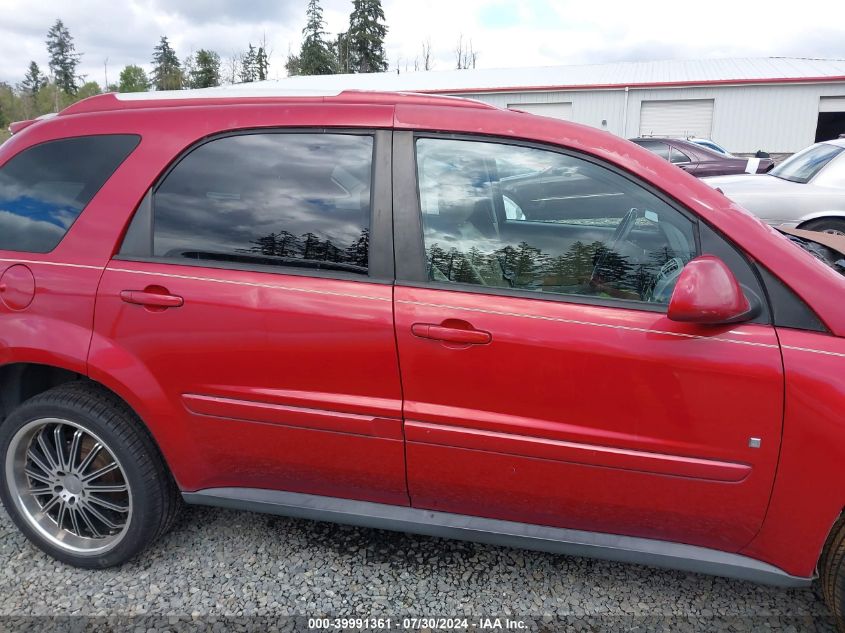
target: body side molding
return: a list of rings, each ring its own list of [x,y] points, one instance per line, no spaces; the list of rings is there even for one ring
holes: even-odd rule
[[[808,587],[813,579],[793,576],[774,566],[752,558],[702,547],[656,540],[535,525],[368,502],[280,491],[246,488],[216,488],[182,493],[187,503],[261,512],[286,516],[485,543],[567,555],[584,556],[722,576],[784,587]]]

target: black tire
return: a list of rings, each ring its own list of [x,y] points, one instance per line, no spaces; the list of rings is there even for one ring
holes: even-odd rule
[[[845,517],[840,517],[834,525],[825,545],[819,563],[819,582],[823,598],[834,616],[837,627],[841,633],[845,633]]]
[[[121,400],[110,392],[90,382],[78,381],[58,386],[28,400],[15,409],[0,426],[0,499],[16,525],[33,544],[60,561],[81,568],[104,568],[122,564],[136,555],[171,527],[182,504],[178,489],[154,441],[135,413]],[[10,484],[7,469],[14,473],[16,469],[10,451],[22,445],[21,440],[13,440],[38,421],[49,419],[64,420],[100,440],[120,466],[120,472],[128,488],[125,494],[131,508],[115,544],[105,551],[90,553],[79,553],[59,547],[40,532],[11,496],[16,484]]]
[[[813,231],[828,232],[845,235],[845,218],[823,218],[811,221],[804,224],[800,228]]]

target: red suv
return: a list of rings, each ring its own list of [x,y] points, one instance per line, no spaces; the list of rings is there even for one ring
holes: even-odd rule
[[[845,608],[845,337],[845,263],[825,246],[777,233],[712,189],[643,148],[594,129],[452,98],[349,92],[328,96],[252,96],[219,91],[92,97],[49,119],[20,123],[0,151],[0,497],[15,523],[37,546],[66,563],[94,568],[120,564],[169,528],[182,501],[238,508],[693,570],[789,586],[807,585],[817,575],[835,612]]]

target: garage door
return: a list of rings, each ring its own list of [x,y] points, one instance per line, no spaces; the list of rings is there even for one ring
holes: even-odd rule
[[[845,112],[845,96],[841,97],[821,97],[820,102],[820,112]]]
[[[572,120],[572,102],[559,102],[557,103],[517,103],[509,104],[508,108],[519,110],[533,114],[566,120]]]
[[[685,100],[645,101],[641,102],[640,127],[640,136],[663,136],[679,138],[690,137],[711,138],[714,100]]]

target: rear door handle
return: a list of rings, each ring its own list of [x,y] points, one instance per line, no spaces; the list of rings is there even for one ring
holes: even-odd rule
[[[184,303],[184,299],[180,296],[135,290],[122,290],[120,294],[121,299],[127,303],[151,307],[170,308],[181,307]]]
[[[434,324],[418,323],[414,323],[411,328],[412,333],[417,337],[430,339],[453,343],[466,344],[486,344],[491,342],[492,336],[489,332],[481,330],[471,329],[465,329]]]

